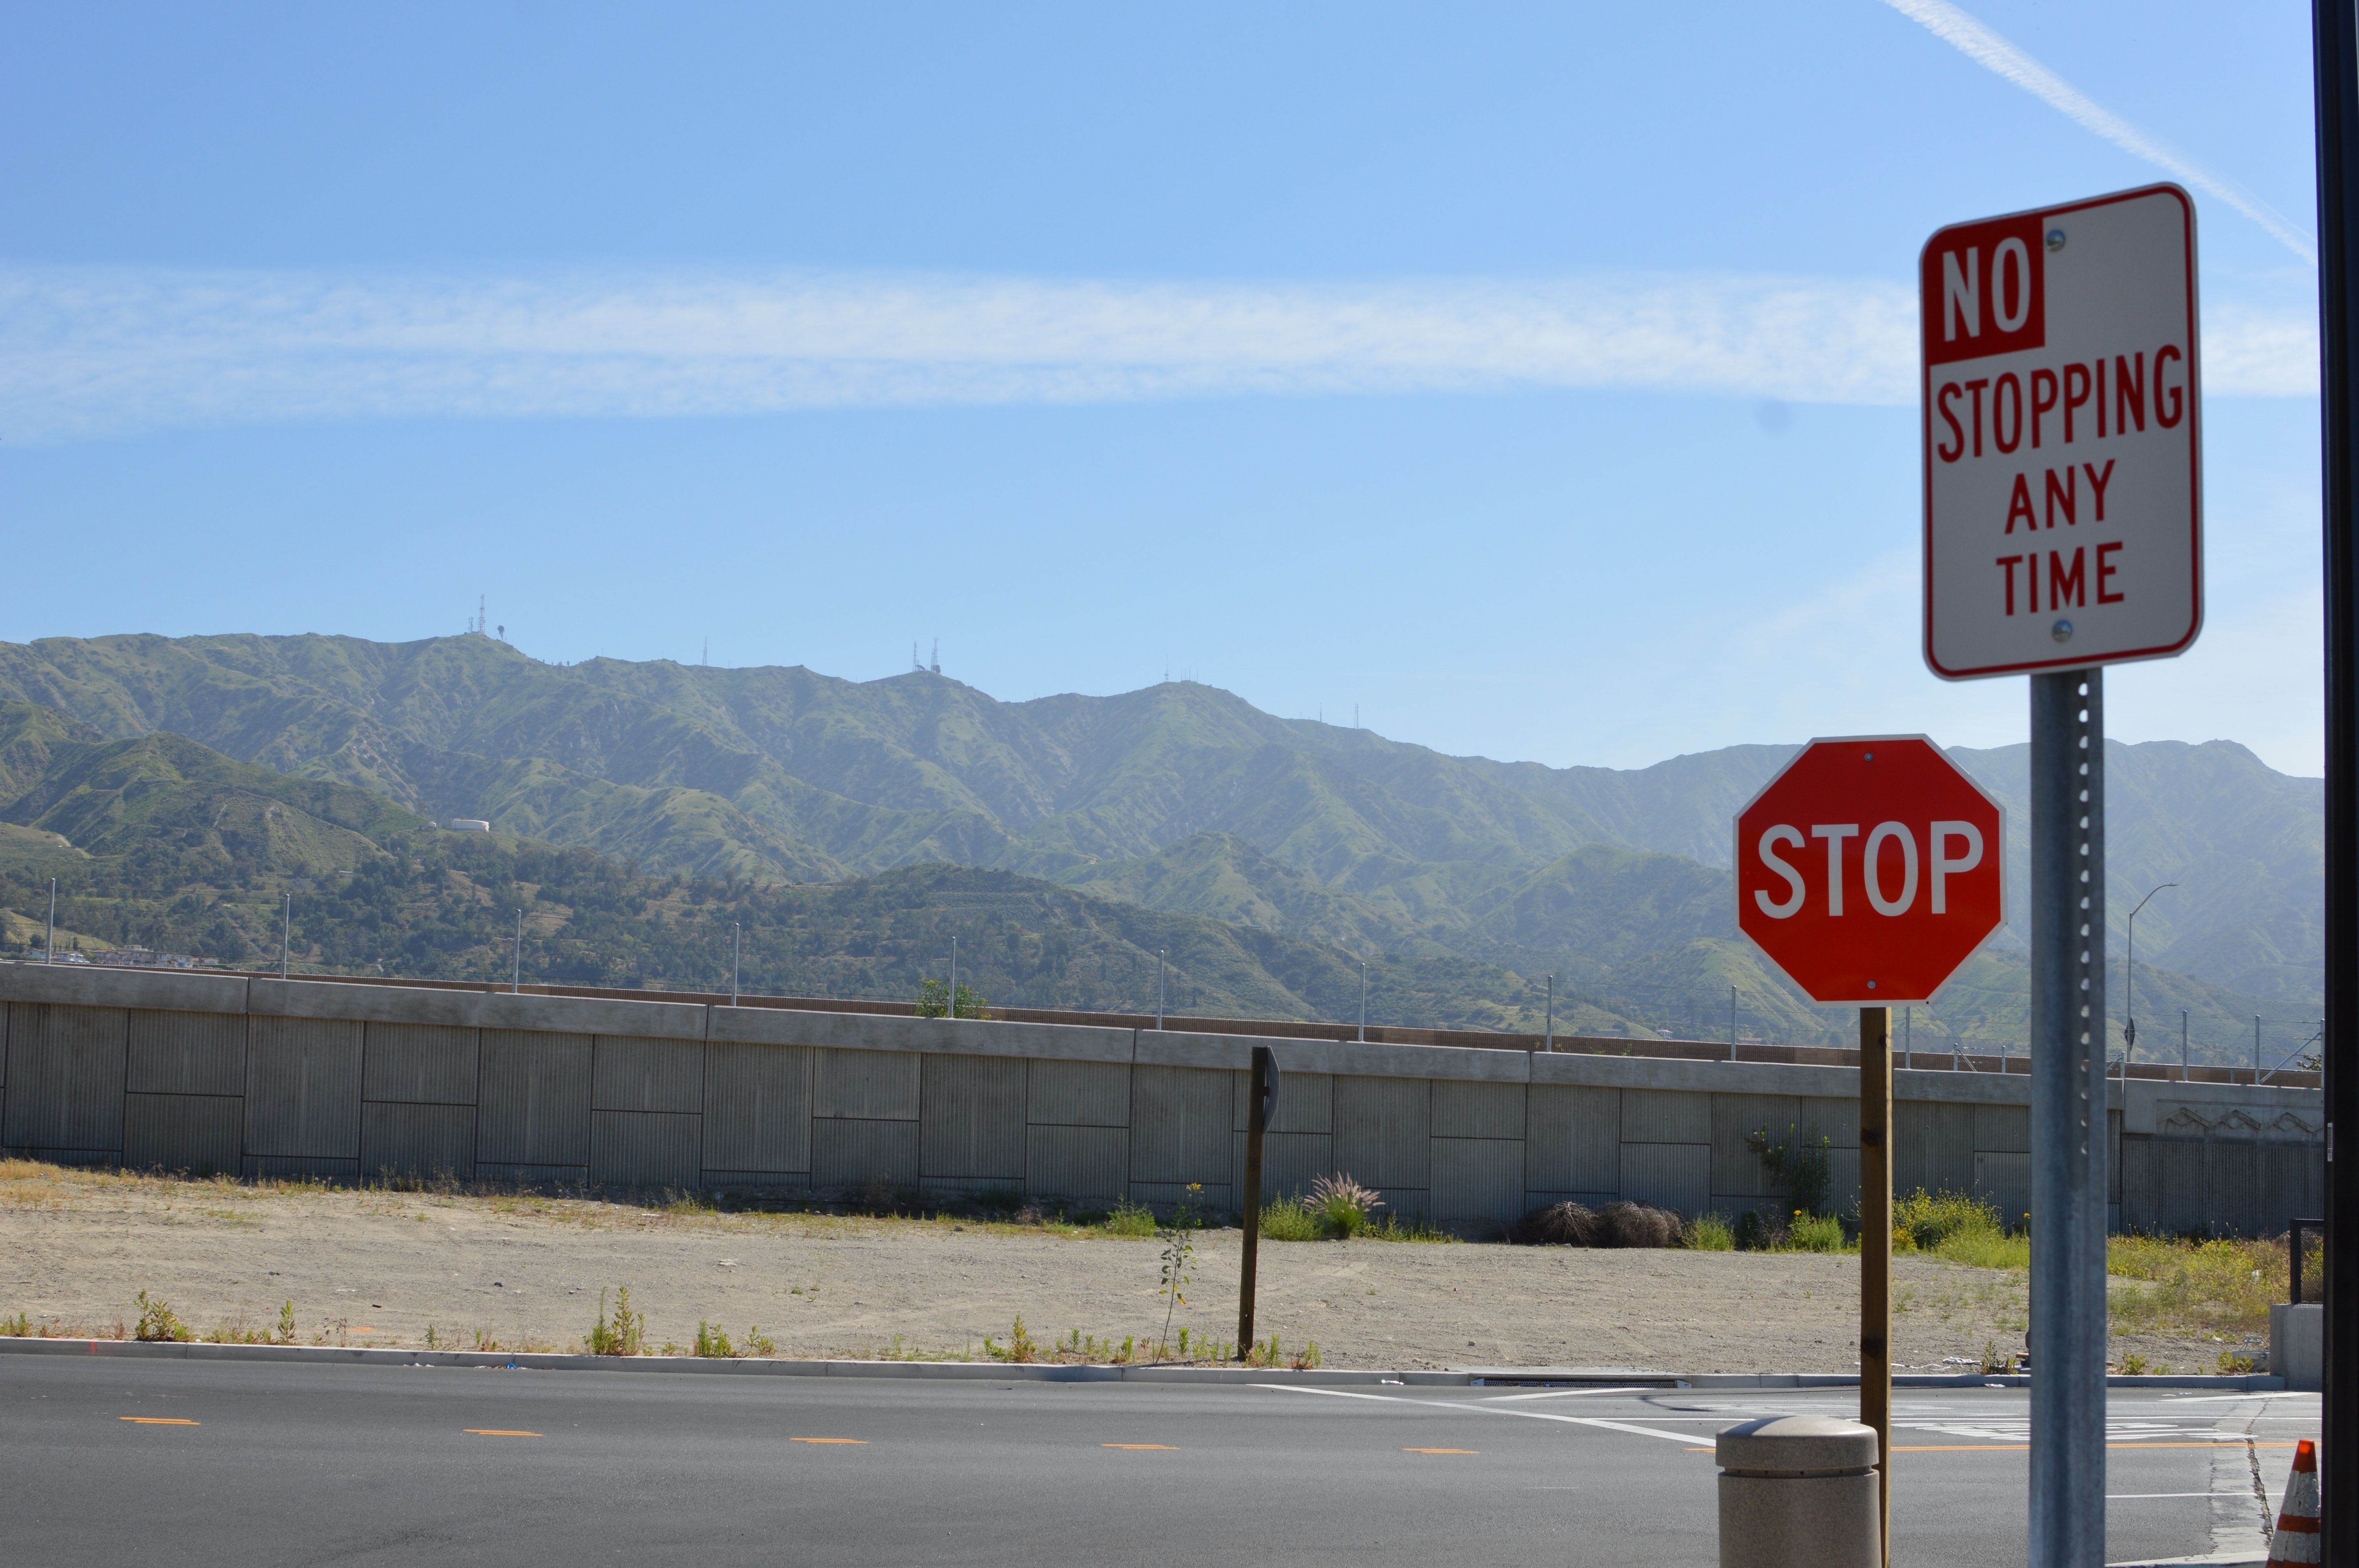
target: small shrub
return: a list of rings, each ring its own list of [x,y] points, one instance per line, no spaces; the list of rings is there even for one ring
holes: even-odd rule
[[[2124,1375],[2132,1376],[2142,1376],[2147,1373],[2147,1363],[2143,1356],[2135,1352],[2128,1352],[2124,1355],[2121,1369]]]
[[[695,1357],[704,1358],[734,1358],[738,1353],[724,1331],[701,1320],[691,1352]]]
[[[1385,1206],[1376,1192],[1357,1183],[1352,1176],[1341,1173],[1315,1179],[1306,1206],[1327,1235],[1337,1239],[1364,1235],[1371,1227],[1375,1210]]]
[[[1126,1364],[1132,1360],[1134,1353],[1135,1336],[1126,1336],[1123,1343],[1119,1354],[1114,1358],[1122,1363]]]
[[[743,1343],[742,1354],[747,1357],[773,1357],[777,1353],[777,1346],[774,1341],[763,1334],[756,1325],[749,1327]]]
[[[1039,1346],[1031,1336],[1020,1314],[1015,1317],[1009,1343],[1004,1347],[987,1336],[984,1342],[985,1352],[995,1359],[1004,1362],[1021,1364],[1035,1362],[1040,1358]]]
[[[1167,1316],[1162,1336],[1168,1340],[1172,1316],[1178,1304],[1185,1304],[1184,1290],[1190,1283],[1193,1245],[1184,1220],[1189,1217],[1185,1205],[1170,1227],[1158,1232],[1162,1244],[1159,1293],[1167,1297]]]
[[[607,1292],[602,1287],[600,1314],[588,1337],[588,1348],[591,1355],[636,1356],[644,1353],[645,1314],[631,1311],[627,1286],[618,1287],[615,1314],[610,1322],[607,1314]],[[495,1345],[479,1344],[479,1348],[496,1348]],[[478,1331],[479,1343],[485,1337]]]
[[[1321,1357],[1320,1350],[1314,1340],[1307,1344],[1304,1349],[1294,1356],[1288,1364],[1295,1369],[1301,1370],[1316,1368],[1321,1364]]]
[[[1145,1238],[1155,1235],[1158,1228],[1155,1217],[1147,1206],[1125,1198],[1108,1214],[1103,1227],[1112,1236],[1137,1238]]]
[[[921,981],[920,991],[916,1006],[917,1016],[926,1018],[941,1018],[953,1011],[952,1001],[946,981],[928,979]],[[956,987],[954,1013],[960,1019],[984,1019],[989,1017],[987,1000],[962,982]]]
[[[2217,1358],[2217,1374],[2223,1376],[2236,1376],[2248,1375],[2260,1370],[2257,1358],[2248,1354],[2234,1350],[2223,1350]]]
[[[1707,1213],[1688,1223],[1685,1232],[1684,1244],[1689,1249],[1719,1251],[1729,1251],[1736,1249],[1735,1233],[1727,1218],[1718,1213]]]
[[[34,1331],[28,1314],[21,1311],[11,1317],[0,1317],[0,1336],[19,1337],[32,1336]]]
[[[1846,1245],[1842,1221],[1833,1216],[1815,1215],[1798,1209],[1788,1228],[1783,1249],[1825,1253],[1843,1251]]]
[[[1617,1248],[1665,1248],[1679,1245],[1683,1227],[1677,1213],[1642,1204],[1624,1201],[1607,1205],[1596,1212],[1599,1238],[1596,1246]]]
[[[1739,1214],[1734,1228],[1734,1240],[1739,1250],[1761,1250],[1771,1245],[1774,1239],[1769,1227],[1757,1211],[1747,1209]]]
[[[2011,1355],[2001,1355],[1993,1340],[1987,1339],[1980,1357],[1980,1371],[1986,1375],[1995,1375],[2006,1373],[2012,1369],[2013,1358]]]
[[[278,1318],[277,1343],[281,1345],[292,1345],[298,1342],[297,1324],[291,1300],[284,1303]]]
[[[188,1342],[196,1336],[177,1315],[168,1303],[159,1298],[153,1298],[143,1289],[137,1294],[136,1299],[140,1313],[134,1336],[143,1342]]]
[[[1910,1248],[1930,1252],[1938,1251],[1953,1238],[2004,1236],[2005,1227],[1995,1208],[1984,1201],[1948,1191],[1935,1194],[1920,1189],[1893,1202],[1893,1228],[1896,1244],[1905,1237]]]
[[[1297,1196],[1290,1195],[1264,1206],[1259,1218],[1258,1232],[1262,1238],[1283,1241],[1316,1241],[1323,1238],[1325,1232],[1318,1217]]]
[[[1509,1240],[1527,1245],[1560,1245],[1591,1247],[1597,1245],[1598,1223],[1595,1216],[1587,1206],[1572,1201],[1562,1201],[1532,1210],[1507,1228]]]

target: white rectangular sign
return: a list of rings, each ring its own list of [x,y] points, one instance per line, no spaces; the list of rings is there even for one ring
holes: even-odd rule
[[[1961,679],[2177,655],[2194,642],[2202,621],[2201,492],[2194,211],[2185,190],[2169,183],[2062,206],[1947,227],[1928,241],[1920,259],[1924,470],[1924,655],[1935,675]]]

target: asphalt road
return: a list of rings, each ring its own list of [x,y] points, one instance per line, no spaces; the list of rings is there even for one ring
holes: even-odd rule
[[[0,1356],[5,1557],[12,1563],[494,1563],[511,1568],[608,1563],[1140,1563],[1552,1564],[1716,1563],[1713,1431],[1758,1413],[1856,1411],[1847,1395],[1382,1389],[1335,1390],[275,1366]],[[2274,1506],[2298,1436],[2316,1434],[2316,1396],[2174,1397],[2140,1390],[2113,1403],[2108,1558],[2143,1563],[2257,1545],[2256,1466]],[[1895,1561],[1907,1565],[2022,1563],[2027,1400],[2021,1390],[1901,1390],[1895,1443]]]

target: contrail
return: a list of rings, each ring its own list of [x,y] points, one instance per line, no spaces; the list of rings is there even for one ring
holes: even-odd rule
[[[1887,5],[1913,20],[1982,65],[2038,97],[2103,138],[2228,203],[2314,265],[2314,243],[2268,203],[2195,165],[2164,143],[2099,105],[1978,19],[1946,0],[1882,0]]]

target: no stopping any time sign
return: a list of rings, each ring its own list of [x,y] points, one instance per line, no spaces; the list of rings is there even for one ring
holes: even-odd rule
[[[1813,740],[1739,813],[1734,828],[1738,926],[1787,977],[1817,1002],[1870,1004],[1927,1002],[2004,922],[2004,814],[1997,805],[1922,735]]]
[[[1919,262],[1924,483],[1924,658],[1936,675],[1959,679],[2175,655],[2194,642],[2202,622],[2201,492],[2194,213],[2186,191],[2168,183],[2071,204],[1947,227],[1928,241]]]

